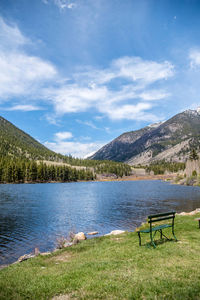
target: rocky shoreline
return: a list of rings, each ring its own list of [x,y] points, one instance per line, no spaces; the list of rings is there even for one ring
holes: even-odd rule
[[[99,232],[97,231],[92,231],[94,232],[89,232],[86,234],[83,232],[79,232],[68,238],[61,237],[57,242],[57,246],[53,251],[41,252],[40,252],[38,248],[36,248],[34,249],[34,253],[25,254],[19,257],[18,260],[13,263],[10,264],[0,265],[0,270],[9,266],[12,265],[23,262],[24,261],[35,257],[39,255],[44,256],[46,256],[56,252],[64,248],[71,247],[69,246],[75,245],[80,242],[87,239],[86,235],[91,236],[93,236],[99,234]],[[121,234],[126,232],[123,230],[114,230],[102,236],[116,235]]]
[[[99,232],[98,231],[94,231],[86,234],[84,232],[80,232],[76,234],[73,235],[69,241],[69,238],[62,238],[61,242],[60,240],[60,245],[58,244],[57,248],[50,252],[51,251],[45,252],[40,252],[38,248],[35,248],[34,253],[27,254],[23,254],[25,255],[19,257],[18,260],[13,263],[0,266],[0,270],[12,265],[23,262],[24,261],[35,257],[39,255],[44,256],[46,256],[56,252],[60,250],[61,249],[69,247],[78,243],[82,241],[87,239],[86,235],[93,236],[99,234]],[[175,215],[184,216],[192,216],[198,214],[196,213],[200,213],[200,208],[196,208],[195,210],[188,212],[175,213],[177,214]],[[121,230],[114,230],[109,233],[103,235],[103,236],[118,235],[125,233],[127,231]],[[142,221],[141,226],[145,223],[143,222]],[[135,232],[137,229],[136,227]]]

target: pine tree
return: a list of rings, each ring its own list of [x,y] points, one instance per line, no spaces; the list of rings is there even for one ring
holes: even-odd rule
[[[192,149],[190,153],[189,158],[191,160],[198,160],[198,158],[199,158],[197,153],[195,149]]]

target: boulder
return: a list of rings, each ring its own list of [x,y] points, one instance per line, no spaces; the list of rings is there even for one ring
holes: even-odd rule
[[[35,257],[35,255],[31,254],[26,254],[18,258],[18,262],[21,262],[29,259]]]
[[[200,208],[197,208],[196,210],[189,212],[182,212],[177,215],[180,215],[184,216],[189,215],[194,215],[200,212]]]
[[[95,231],[87,233],[87,235],[95,235],[99,233],[98,231]]]
[[[118,235],[126,232],[122,230],[114,230],[112,231],[109,233],[104,235],[106,236],[113,235]]]
[[[73,243],[71,242],[66,241],[64,244],[64,248],[69,247],[73,245]]]
[[[86,237],[84,233],[82,232],[80,232],[74,235],[74,240],[81,241],[82,240],[86,240]]]
[[[38,256],[40,253],[39,248],[35,248],[34,251],[35,256]]]
[[[51,252],[44,252],[39,254],[42,256],[46,256],[51,254]]]

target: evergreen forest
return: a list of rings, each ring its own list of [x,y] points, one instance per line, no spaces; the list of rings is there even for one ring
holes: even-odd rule
[[[123,164],[111,162],[107,162],[96,164],[95,168],[77,168],[64,165],[49,165],[41,161],[39,162],[33,161],[35,160],[4,158],[0,158],[0,183],[20,183],[53,182],[67,182],[83,180],[83,181],[92,180],[96,179],[96,174],[100,174],[105,173],[110,174],[114,174],[118,177],[122,177],[124,175],[129,175],[131,171],[130,166]]]
[[[184,171],[185,169],[185,163],[181,162],[167,162],[163,160],[164,161],[159,161],[152,163],[148,166],[145,167],[147,172],[149,172],[153,171],[155,175],[163,174],[166,172],[164,171],[173,172]]]

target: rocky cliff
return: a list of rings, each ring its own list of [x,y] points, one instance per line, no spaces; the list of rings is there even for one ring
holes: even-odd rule
[[[91,159],[105,159],[117,161],[126,162],[131,165],[144,164],[148,164],[152,162],[162,160],[178,162],[185,162],[189,155],[190,151],[194,148],[198,150],[200,145],[200,109],[195,110],[187,110],[178,114],[166,121],[161,123],[151,125],[136,131],[127,132],[121,135],[103,147],[92,156]]]

